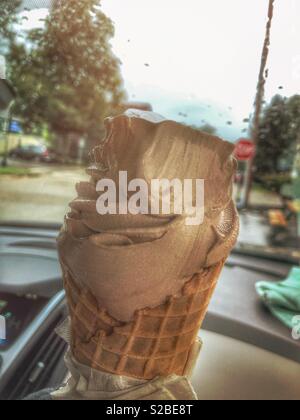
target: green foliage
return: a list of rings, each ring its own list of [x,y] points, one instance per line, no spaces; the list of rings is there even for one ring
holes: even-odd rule
[[[268,191],[273,191],[279,193],[281,192],[283,187],[288,184],[291,184],[292,180],[291,175],[287,173],[275,173],[271,174],[261,175],[259,179],[260,184],[264,186]]]
[[[285,160],[287,168],[291,169],[297,139],[300,133],[300,96],[296,95],[290,98],[284,98],[277,94],[272,100],[270,104],[266,107],[260,124],[259,141],[255,163],[259,176],[275,173],[280,169],[280,163]]]
[[[25,34],[25,42],[20,40],[11,42],[8,58],[11,80],[17,92],[17,99],[13,110],[14,114],[22,118],[26,132],[39,128],[44,131],[46,124],[50,132],[60,136],[67,136],[70,132],[91,139],[98,139],[101,132],[103,119],[123,98],[122,82],[119,69],[120,62],[113,54],[111,50],[110,41],[114,34],[114,30],[111,20],[103,14],[99,6],[99,0],[65,0],[57,5],[46,20],[44,29],[34,29]]]
[[[1,0],[0,24],[0,36],[1,44],[4,40],[4,43],[10,42],[11,40],[15,38],[15,34],[13,30],[13,24],[17,21],[16,10],[21,5],[21,0]]]
[[[2,175],[21,176],[30,176],[30,169],[26,168],[17,167],[13,167],[9,166],[11,167],[0,167],[0,176]]]

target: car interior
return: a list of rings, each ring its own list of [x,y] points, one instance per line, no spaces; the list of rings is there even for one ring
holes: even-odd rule
[[[201,376],[193,377],[193,382],[200,398],[207,399],[299,399],[300,351],[300,343],[292,338],[290,332],[276,320],[257,298],[254,285],[262,276],[271,281],[276,281],[287,275],[291,266],[289,262],[250,256],[237,250],[229,257],[211,304],[200,335],[204,345],[198,361]],[[59,264],[56,249],[56,239],[60,226],[34,226],[0,224],[0,300],[3,313],[9,313],[8,322],[8,337],[6,342],[0,345],[1,364],[0,377],[0,395],[3,400],[22,399],[27,395],[45,388],[54,388],[62,383],[67,374],[67,370],[64,364],[65,342],[55,334],[55,330],[67,316],[67,311]]]
[[[114,23],[116,27],[116,49],[122,58],[114,58],[114,68],[121,68],[128,94],[123,96],[118,112],[134,107],[142,112],[158,111],[183,124],[226,138],[235,145],[238,174],[235,181],[234,192],[241,223],[240,236],[224,267],[199,334],[201,349],[191,382],[199,400],[300,400],[300,316],[293,310],[294,331],[275,315],[270,309],[267,292],[258,297],[258,284],[263,281],[274,287],[288,277],[294,268],[299,270],[300,250],[300,98],[294,87],[300,80],[297,63],[293,82],[289,75],[285,84],[291,83],[284,94],[282,86],[274,93],[280,80],[274,76],[268,92],[268,76],[272,67],[278,67],[287,45],[281,38],[293,13],[282,0],[264,0],[259,13],[249,0],[247,7],[259,21],[260,33],[256,34],[256,20],[246,28],[239,41],[234,28],[229,31],[228,39],[236,40],[236,51],[229,46],[227,55],[218,47],[222,37],[222,9],[231,20],[231,25],[243,32],[244,11],[239,1],[227,0],[231,10],[238,10],[236,19],[222,4],[216,23],[206,26],[218,35],[210,35],[211,47],[187,47],[192,34],[186,21],[183,26],[188,34],[182,44],[178,32],[182,9],[179,1],[174,9],[173,36],[165,35],[161,16],[171,20],[170,9],[164,6],[154,7],[146,0],[152,17],[156,15],[161,27],[154,44],[142,27],[148,20],[147,13],[133,0],[125,19],[118,0],[114,0],[114,7],[103,0],[105,13],[112,12],[112,25],[103,39],[112,38]],[[102,122],[108,115],[92,108],[93,97],[82,105],[81,98],[73,98],[75,105],[69,103],[70,87],[63,87],[62,97],[68,99],[62,104],[56,96],[50,103],[66,113],[65,124],[80,125],[80,135],[71,129],[64,131],[40,111],[40,103],[46,107],[48,100],[44,96],[34,109],[32,126],[28,110],[37,96],[25,93],[26,83],[37,84],[27,75],[25,86],[18,84],[22,76],[16,69],[14,48],[8,53],[8,43],[0,29],[0,216],[0,401],[21,400],[44,389],[57,389],[68,380],[69,372],[64,359],[69,346],[56,331],[69,316],[67,300],[58,253],[57,240],[68,203],[75,194],[75,184],[82,179],[89,157],[89,152],[98,140],[88,138],[93,129],[105,132]],[[19,15],[23,24],[15,30],[17,42],[21,33],[27,38],[23,52],[43,43],[35,43],[44,29],[44,23],[56,7],[63,7],[58,0],[15,0],[15,9],[6,1],[6,13],[13,16],[11,25],[14,29]],[[222,80],[223,65],[234,71],[235,66],[244,66],[245,78]],[[201,4],[191,0],[196,13],[203,10],[202,25],[206,12],[212,21],[215,11],[207,0],[201,0]],[[206,102],[197,103],[196,81],[190,90],[189,78],[197,80],[202,65],[205,69],[200,85]],[[240,123],[241,115],[226,102],[228,95],[236,98],[236,108],[243,107],[249,111],[249,117]],[[284,148],[271,174],[269,151]],[[171,44],[173,53],[170,59],[172,71],[164,75],[165,57]],[[280,124],[285,129],[280,147],[272,142],[278,134]],[[284,303],[299,305],[299,281],[293,298]],[[27,95],[28,105],[17,101],[20,92]],[[206,99],[205,87],[209,81],[213,98]],[[269,123],[285,106],[280,122]],[[275,16],[274,40],[270,34],[273,12]],[[1,337],[2,320],[6,320],[6,337]],[[86,123],[87,114],[81,115],[90,106],[92,118]],[[219,90],[213,87],[213,77],[220,78]],[[258,139],[263,142],[266,136],[269,144],[259,149]],[[181,101],[180,89],[188,91],[188,97]],[[287,146],[286,133],[292,133],[293,141]],[[35,151],[29,158],[21,155],[28,149]],[[255,93],[258,64],[260,68],[258,88]],[[166,93],[169,82],[174,84],[172,93]],[[194,25],[198,38],[201,32],[200,24]],[[243,42],[248,40],[249,53],[245,52]],[[194,58],[188,66],[187,50]],[[100,104],[112,94],[104,92]],[[9,42],[15,42],[8,25]],[[268,54],[274,50],[278,49],[268,63]],[[257,143],[245,138],[257,135]],[[112,78],[122,85],[117,72]],[[46,88],[47,96],[51,96],[53,88]],[[89,99],[95,91],[94,87],[86,95]],[[265,35],[262,56],[260,41]],[[133,44],[137,49],[135,54],[129,51]],[[159,82],[155,89],[152,83],[156,78]],[[177,57],[177,47],[184,58]],[[256,92],[256,97],[253,111],[253,96]],[[297,126],[298,138],[293,130]],[[243,50],[246,57],[239,57]],[[90,15],[96,16],[94,8]],[[25,61],[24,70],[30,60]]]

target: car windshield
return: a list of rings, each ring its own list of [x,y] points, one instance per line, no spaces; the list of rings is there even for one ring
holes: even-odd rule
[[[50,223],[61,224],[69,203],[75,196],[75,183],[87,179],[86,169],[91,149],[100,143],[105,134],[104,119],[130,108],[154,111],[166,117],[220,137],[234,144],[238,167],[234,187],[234,195],[240,214],[241,230],[237,251],[299,261],[300,227],[300,76],[299,27],[300,2],[293,0],[188,0],[164,0],[160,2],[151,0],[67,0],[63,1],[49,0],[1,0],[0,25],[0,223]]]

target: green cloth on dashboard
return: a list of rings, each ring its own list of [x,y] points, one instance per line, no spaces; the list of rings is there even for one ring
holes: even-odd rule
[[[272,314],[280,320],[283,324],[292,329],[295,325],[295,317],[300,315],[300,268],[295,267],[291,271],[287,279],[281,282],[274,283],[270,282],[258,282],[256,285],[256,289],[259,295],[270,310]]]

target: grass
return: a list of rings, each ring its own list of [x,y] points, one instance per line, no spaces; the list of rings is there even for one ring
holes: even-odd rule
[[[252,188],[253,191],[258,192],[271,192],[268,189],[260,184],[257,183],[253,183]]]
[[[0,166],[0,176],[3,175],[23,176],[30,176],[31,174],[31,172],[29,168],[16,167],[10,166],[4,167]]]

